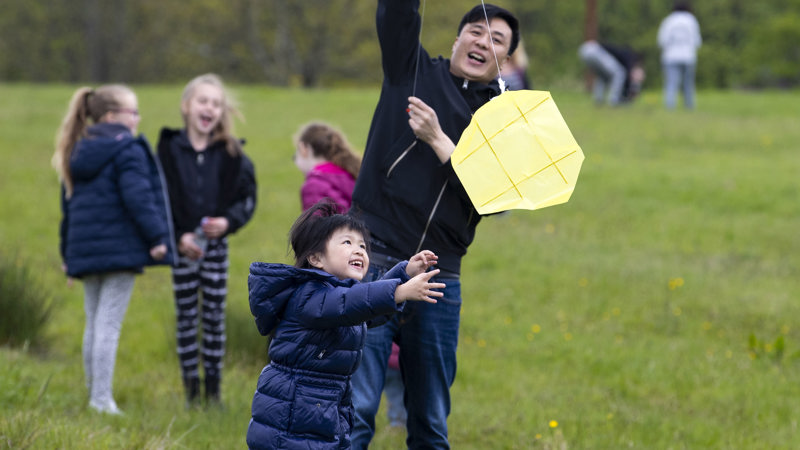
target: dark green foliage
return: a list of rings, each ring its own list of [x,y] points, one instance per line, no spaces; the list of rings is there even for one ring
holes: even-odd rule
[[[800,14],[793,13],[785,15],[773,17],[761,23],[754,28],[752,38],[745,47],[744,52],[745,59],[751,62],[746,68],[746,77],[747,82],[756,86],[775,85],[788,87],[797,86],[800,81]]]
[[[0,81],[124,82],[137,83],[182,82],[202,72],[215,71],[231,81],[310,87],[360,83],[374,85],[381,83],[379,48],[374,27],[375,1],[347,0],[208,0],[190,3],[165,0],[123,1],[5,0],[0,18]],[[800,71],[798,47],[800,0],[760,2],[742,0],[693,1],[705,43],[699,54],[698,86],[717,87],[796,85]],[[512,10],[520,18],[522,37],[530,58],[530,75],[535,87],[544,89],[581,82],[584,72],[575,52],[585,36],[586,1],[499,0],[493,2]],[[644,88],[659,88],[662,79],[655,34],[660,22],[670,11],[672,1],[628,0],[596,0],[599,40],[628,45],[643,53],[648,79]],[[422,41],[432,55],[449,55],[461,14],[479,2],[455,0],[425,0]]]
[[[31,343],[41,343],[42,334],[49,317],[53,305],[49,289],[34,276],[32,270],[18,257],[14,257],[4,251],[0,251],[0,312],[0,345],[21,346]]]

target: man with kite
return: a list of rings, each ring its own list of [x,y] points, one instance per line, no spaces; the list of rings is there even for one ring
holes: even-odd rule
[[[438,255],[440,274],[435,280],[446,284],[443,298],[436,304],[408,305],[387,324],[369,330],[361,364],[353,377],[353,398],[356,414],[352,437],[353,448],[365,448],[372,437],[392,340],[397,340],[400,346],[400,363],[406,390],[408,448],[448,448],[447,417],[450,411],[450,389],[456,375],[456,351],[461,303],[460,278],[461,260],[473,240],[480,217],[452,167],[450,155],[472,116],[480,107],[501,92],[496,80],[501,66],[515,50],[519,41],[518,21],[510,12],[497,6],[480,4],[468,12],[460,23],[450,59],[429,56],[419,41],[424,13],[419,12],[420,0],[379,0],[376,18],[384,78],[379,101],[374,114],[350,213],[365,221],[372,235],[370,273],[365,281],[377,278],[397,261],[406,259],[420,248],[430,249]]]

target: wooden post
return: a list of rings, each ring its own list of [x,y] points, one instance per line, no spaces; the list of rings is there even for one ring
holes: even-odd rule
[[[598,32],[597,17],[596,0],[586,0],[586,8],[585,25],[584,40],[596,40]]]
[[[596,0],[586,0],[586,6],[584,36],[584,41],[591,40],[597,40],[598,32]],[[592,71],[587,70],[585,74],[585,87],[587,91],[591,91],[593,79]]]

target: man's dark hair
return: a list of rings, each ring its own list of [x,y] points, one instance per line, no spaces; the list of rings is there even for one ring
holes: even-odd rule
[[[676,0],[673,5],[673,11],[693,12],[692,11],[691,6],[688,0]]]
[[[324,253],[328,241],[337,230],[344,228],[361,233],[367,245],[367,251],[369,251],[369,232],[363,222],[352,216],[339,213],[339,206],[329,198],[324,198],[312,206],[297,219],[290,230],[289,237],[290,244],[295,255],[295,266],[299,268],[313,268],[307,258],[316,253]]]
[[[505,21],[509,26],[512,32],[511,40],[509,47],[508,56],[512,55],[518,45],[520,38],[519,27],[519,23],[517,19],[512,13],[505,9],[491,4],[485,4],[485,15],[484,12],[484,5],[477,5],[464,15],[459,25],[457,34],[460,35],[461,31],[465,25],[481,21],[482,22],[488,19],[490,21],[495,18],[499,18]]]

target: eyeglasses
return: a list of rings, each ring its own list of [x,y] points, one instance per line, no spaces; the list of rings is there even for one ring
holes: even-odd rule
[[[120,108],[112,110],[113,112],[124,113],[128,113],[132,115],[134,117],[139,117],[140,115],[139,111],[138,109],[130,108]]]

